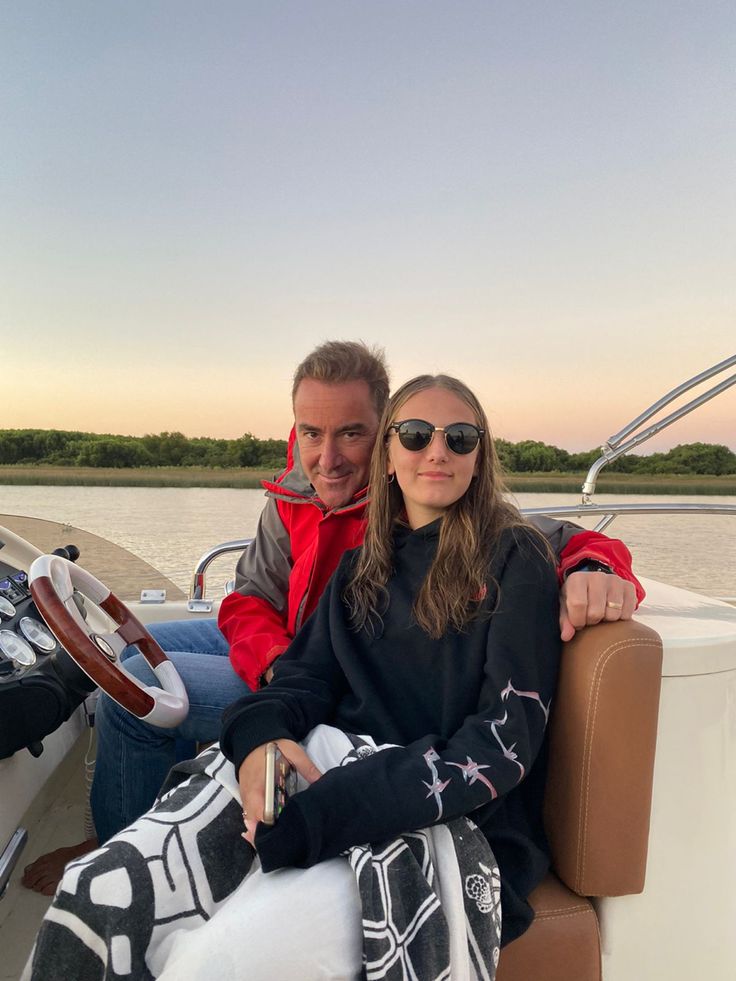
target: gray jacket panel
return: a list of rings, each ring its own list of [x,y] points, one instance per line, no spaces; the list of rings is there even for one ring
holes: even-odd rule
[[[527,519],[546,537],[555,553],[558,563],[562,552],[572,537],[584,529],[570,522],[562,521],[544,516],[534,515]]]
[[[242,554],[236,566],[235,590],[245,596],[255,596],[267,602],[279,613],[285,612],[292,563],[290,538],[280,518],[276,501],[271,492],[266,491],[267,500],[259,519],[254,541]],[[310,504],[310,500],[319,501],[301,466],[298,445],[295,441],[292,449],[293,465],[280,481],[280,487],[303,496],[303,503],[296,499],[294,503]]]
[[[269,497],[259,519],[254,541],[241,555],[236,568],[236,591],[246,596],[254,596],[264,600],[280,613],[285,611],[292,563],[290,539],[278,513],[277,502]]]

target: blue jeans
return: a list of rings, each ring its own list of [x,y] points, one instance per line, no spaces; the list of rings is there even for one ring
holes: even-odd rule
[[[221,716],[224,708],[251,690],[230,666],[228,645],[214,619],[164,622],[150,625],[149,630],[175,666],[188,692],[190,707],[185,721],[177,729],[165,729],[149,725],[127,712],[103,693],[96,709],[97,759],[91,794],[91,808],[99,840],[103,842],[133,821],[151,807],[164,780],[177,758],[177,741],[211,741],[219,738]],[[156,677],[143,656],[133,646],[122,654],[126,670],[144,684],[160,686]]]

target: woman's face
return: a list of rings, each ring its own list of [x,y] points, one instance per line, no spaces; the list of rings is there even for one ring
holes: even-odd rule
[[[465,494],[475,473],[479,447],[467,454],[456,454],[447,447],[444,432],[434,432],[429,444],[422,450],[412,451],[403,447],[395,430],[391,430],[388,439],[388,474],[394,474],[402,493],[410,526],[415,529],[432,522]],[[470,423],[477,426],[473,413],[463,400],[445,388],[435,387],[421,392],[409,398],[398,411],[392,422],[397,423],[413,419],[419,419],[443,428],[453,423]]]

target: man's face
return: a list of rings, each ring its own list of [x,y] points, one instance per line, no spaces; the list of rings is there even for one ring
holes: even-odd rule
[[[368,383],[362,380],[334,384],[306,378],[299,383],[294,400],[295,426],[302,467],[320,499],[331,509],[346,505],[368,482],[370,460],[379,421]]]

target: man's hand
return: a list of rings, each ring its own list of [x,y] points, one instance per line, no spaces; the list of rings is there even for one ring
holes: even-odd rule
[[[265,743],[252,751],[241,764],[238,775],[245,826],[244,839],[255,847],[255,835],[257,824],[263,820],[265,796]],[[291,740],[279,739],[277,745],[282,754],[304,779],[311,784],[323,775],[299,744]]]
[[[576,631],[586,626],[606,621],[628,620],[632,618],[636,605],[636,593],[634,584],[613,574],[580,571],[571,573],[563,584],[560,595],[560,629],[562,641],[568,641],[573,637]]]

